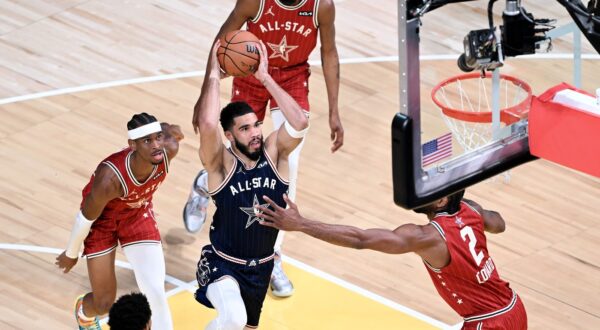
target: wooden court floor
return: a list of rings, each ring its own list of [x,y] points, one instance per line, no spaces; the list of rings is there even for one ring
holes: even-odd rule
[[[177,159],[172,162],[172,172],[154,199],[164,244],[170,291],[182,283],[193,283],[198,251],[208,241],[206,230],[194,236],[184,232],[180,214],[194,176],[201,167],[197,155],[198,140],[190,126],[192,107],[196,100],[210,42],[234,2],[184,1],[46,1],[28,3],[0,2],[0,110],[0,181],[0,284],[0,328],[13,329],[40,327],[55,329],[73,328],[72,299],[89,288],[84,261],[65,276],[54,267],[54,255],[64,247],[80,200],[80,192],[98,161],[126,144],[125,123],[135,112],[148,111],[161,120],[181,124],[186,135]],[[398,64],[385,58],[397,54],[395,1],[382,1],[373,6],[362,1],[336,1],[338,47],[343,63],[340,108],[346,133],[345,147],[338,153],[330,155],[325,87],[320,66],[314,65],[311,81],[311,130],[302,154],[298,187],[298,202],[304,215],[325,221],[367,227],[393,228],[407,222],[426,223],[423,218],[392,204],[390,122],[398,107]],[[507,221],[507,232],[487,239],[501,276],[507,279],[524,300],[531,329],[592,329],[600,327],[600,253],[600,203],[600,180],[540,159],[512,170],[510,182],[490,181],[473,186],[466,195],[486,207],[501,212]],[[289,257],[450,326],[461,321],[436,293],[420,260],[413,255],[393,256],[334,247],[297,233],[288,233],[283,250]],[[424,26],[432,29],[433,36],[423,37],[424,55],[458,54],[462,37],[470,29],[482,27],[465,23],[482,13],[477,3],[441,10],[424,19]],[[510,61],[503,70],[530,82],[536,94],[559,82],[571,80],[569,59],[521,59]],[[422,61],[422,76],[425,86],[431,86],[445,76],[459,73],[451,60]],[[585,59],[583,88],[592,92],[600,83],[590,72],[600,72],[600,61]],[[535,14],[559,17],[561,22],[569,23],[568,15],[557,5],[524,5]],[[119,294],[136,288],[131,270],[118,268]],[[32,94],[113,81],[123,82],[50,96]],[[340,305],[339,297],[324,289],[313,298]],[[439,115],[430,103],[423,86],[424,110],[431,119]],[[569,37],[555,42],[555,52],[564,53],[571,49]],[[338,313],[335,318],[364,320],[368,315]],[[228,99],[230,80],[222,82],[222,103]],[[130,79],[159,76],[172,79],[143,82]],[[320,317],[309,308],[297,311],[307,318]],[[441,124],[434,119],[424,130],[439,130]],[[280,324],[280,328],[306,328],[301,324]],[[336,329],[336,324],[323,323],[322,329]],[[284,301],[272,301],[272,305],[283,304],[294,305]],[[586,43],[583,51],[594,53]],[[310,290],[298,284],[297,291]],[[11,250],[18,243],[23,249]]]

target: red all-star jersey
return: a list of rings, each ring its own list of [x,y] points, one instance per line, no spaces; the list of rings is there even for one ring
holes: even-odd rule
[[[129,147],[109,156],[101,162],[102,165],[107,166],[112,169],[120,181],[124,194],[122,197],[114,199],[108,202],[99,218],[100,219],[110,219],[123,220],[136,218],[147,209],[152,209],[152,200],[153,194],[164,180],[168,172],[169,161],[165,150],[164,155],[163,162],[154,166],[152,173],[144,182],[139,182],[134,176],[130,166],[130,159],[133,152]],[[84,200],[91,190],[95,175],[92,175],[90,182],[83,188],[82,195]]]
[[[269,57],[269,65],[271,66],[283,68],[307,62],[309,56],[316,45],[318,30],[318,22],[317,17],[319,0],[303,0],[295,6],[288,6],[284,5],[277,0],[260,0],[260,4],[259,11],[256,17],[247,21],[247,29],[265,43]]]
[[[482,216],[473,208],[463,201],[459,211],[454,214],[440,213],[430,222],[439,232],[446,242],[450,255],[451,263],[439,270],[426,263],[427,269],[440,296],[460,315],[465,318],[501,310],[510,305],[513,298],[513,292],[508,283],[500,279],[494,263],[488,253]]]

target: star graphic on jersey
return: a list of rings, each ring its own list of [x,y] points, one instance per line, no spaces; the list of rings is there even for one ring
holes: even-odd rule
[[[252,225],[255,221],[260,220],[257,215],[260,213],[259,206],[267,207],[269,205],[268,203],[262,204],[259,203],[256,195],[255,193],[253,200],[253,205],[250,207],[240,207],[240,208],[244,213],[248,214],[248,217],[247,222],[245,227],[246,229]]]
[[[462,218],[457,216],[455,218],[455,223],[460,227],[458,228],[462,228],[465,224],[462,222]]]
[[[458,299],[457,302],[458,304],[462,304],[463,303],[462,299]]]
[[[267,44],[271,49],[274,52],[268,58],[272,58],[281,57],[284,61],[288,62],[289,60],[289,53],[298,47],[297,45],[289,46],[288,46],[286,38],[286,36],[284,36],[279,44],[267,43]]]
[[[217,266],[216,268],[215,266],[212,271],[215,272],[218,270]]]
[[[457,296],[457,294],[456,293],[452,293],[452,295],[455,299]]]

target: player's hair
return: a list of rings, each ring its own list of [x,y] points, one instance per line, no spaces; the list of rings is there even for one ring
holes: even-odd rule
[[[245,102],[232,102],[225,106],[222,110],[220,114],[220,122],[222,127],[224,131],[230,130],[233,125],[235,118],[249,113],[253,113],[253,109]]]
[[[464,189],[459,191],[448,196],[448,202],[446,206],[445,210],[448,214],[452,214],[458,212],[460,209],[460,202],[462,201],[465,191]]]
[[[132,116],[131,120],[127,123],[127,129],[130,130],[137,128],[150,123],[158,121],[154,116],[144,112],[142,113],[136,114]]]
[[[122,296],[110,307],[108,324],[111,330],[141,330],[145,329],[151,318],[152,313],[147,299],[145,294],[133,292]]]

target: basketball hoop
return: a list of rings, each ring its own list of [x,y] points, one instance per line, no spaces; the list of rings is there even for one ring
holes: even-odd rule
[[[493,89],[492,82],[492,74],[487,72],[485,76],[477,73],[462,74],[445,80],[434,87],[431,93],[432,100],[442,111],[444,120],[461,146],[467,151],[473,150],[492,141],[492,117],[493,119],[491,93]],[[532,91],[530,86],[525,82],[517,78],[503,74],[499,74],[500,80],[499,86],[500,100],[498,107],[500,111],[499,121],[506,126],[517,122],[527,117],[531,102]]]

